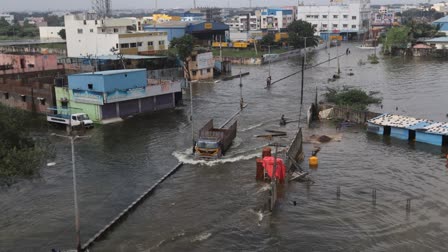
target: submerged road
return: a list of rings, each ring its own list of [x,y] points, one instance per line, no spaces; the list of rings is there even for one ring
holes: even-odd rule
[[[337,133],[331,125],[305,131],[305,135],[325,133],[339,140],[321,145],[319,169],[311,171],[316,184],[310,187],[297,183],[286,184],[276,212],[266,217],[258,210],[262,206],[264,185],[255,181],[255,159],[267,140],[257,139],[253,135],[263,134],[265,129],[279,129],[278,122],[281,115],[293,119],[298,117],[300,79],[296,76],[275,84],[270,90],[264,89],[268,66],[242,67],[251,74],[243,79],[244,102],[250,104],[239,116],[239,132],[234,144],[224,159],[210,162],[192,160],[189,155],[191,148],[189,106],[171,111],[135,117],[118,124],[101,126],[90,131],[91,138],[76,143],[81,233],[84,243],[180,161],[184,163],[183,168],[163,183],[156,192],[103,240],[95,245],[92,251],[193,251],[234,250],[325,251],[367,250],[380,251],[409,251],[442,250],[447,247],[448,223],[448,171],[437,147],[417,143],[413,145],[396,139],[386,140],[379,136],[366,134],[362,129],[354,128]],[[56,153],[54,166],[42,168],[40,177],[22,181],[0,191],[0,237],[1,251],[48,251],[52,248],[73,248],[75,241],[70,160],[70,146],[63,140],[54,139]],[[343,44],[342,48],[351,47],[351,55],[341,58],[342,79],[330,83],[326,81],[337,71],[336,60],[305,72],[305,104],[312,102],[316,86],[321,94],[329,87],[356,86],[371,91],[379,91],[384,99],[383,108],[373,107],[374,111],[393,112],[443,121],[447,112],[444,106],[448,91],[445,81],[448,77],[447,62],[436,60],[391,58],[381,59],[378,65],[357,65],[360,59],[367,60],[368,51],[359,50],[351,45]],[[239,79],[214,83],[195,83],[193,89],[196,130],[212,117],[218,125],[239,109]],[[271,64],[272,79],[275,80],[300,70],[299,60],[290,60]],[[308,56],[313,65],[336,55],[336,48]],[[288,138],[279,140],[288,143],[298,125],[292,123],[281,129],[289,132]],[[407,198],[413,198],[411,215],[406,214],[405,207]],[[374,187],[377,191],[377,203],[373,206],[370,193]],[[341,189],[340,200],[335,196],[338,185]],[[314,144],[307,143],[304,150],[310,150]],[[239,66],[234,66],[232,71],[239,72]],[[356,75],[348,76],[350,69]]]

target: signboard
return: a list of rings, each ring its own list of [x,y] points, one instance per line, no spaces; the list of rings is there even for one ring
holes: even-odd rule
[[[197,55],[196,60],[197,64],[197,68],[198,70],[202,69],[206,69],[214,67],[214,61],[212,52],[208,52],[206,53],[202,53]]]
[[[104,103],[103,97],[102,93],[98,92],[83,90],[73,90],[73,99],[75,102],[92,104],[101,105],[105,104]]]
[[[211,23],[205,23],[204,25],[204,29],[213,29],[213,24]]]
[[[112,103],[122,101],[131,100],[146,97],[146,90],[145,86],[140,88],[136,88],[125,90],[114,90],[116,91],[106,93],[106,102],[108,103]]]

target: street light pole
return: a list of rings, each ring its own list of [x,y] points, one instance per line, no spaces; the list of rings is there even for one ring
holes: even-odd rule
[[[80,226],[78,203],[77,190],[76,170],[75,159],[74,140],[78,137],[75,137],[71,136],[70,139],[71,143],[72,161],[73,182],[74,197],[75,217],[76,238],[76,242],[77,246],[76,247],[78,252],[82,251],[81,250]]]
[[[76,241],[76,250],[79,252],[83,251],[82,250],[81,246],[80,227],[80,221],[79,212],[78,201],[77,188],[76,169],[75,154],[74,141],[79,138],[88,138],[84,136],[66,136],[53,133],[52,136],[55,136],[70,139],[71,147],[72,168],[73,180],[74,202],[75,219]]]

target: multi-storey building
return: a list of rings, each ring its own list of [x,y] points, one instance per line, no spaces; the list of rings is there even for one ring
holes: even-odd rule
[[[103,19],[97,19],[95,15],[67,15],[65,18],[65,23],[67,47],[67,53],[68,57],[105,56],[117,53],[126,54],[152,54],[160,50],[166,50],[168,46],[168,38],[166,32],[139,32],[137,31],[141,25],[139,20],[126,18],[118,19],[107,18]]]
[[[0,13],[0,19],[5,19],[5,21],[6,21],[10,24],[12,25],[14,21],[14,15]]]
[[[296,18],[296,7],[286,7],[284,8],[269,8],[261,10],[260,21],[260,26],[261,30],[274,31],[282,31],[286,29],[289,24],[293,22]]]
[[[261,12],[257,11],[254,13],[240,14],[238,17],[236,26],[238,30],[242,32],[245,31],[253,31],[260,30],[260,22]]]
[[[312,23],[316,29],[316,35],[320,35],[324,40],[328,39],[330,35],[342,35],[344,39],[354,38],[369,31],[370,7],[370,0],[350,0],[347,4],[343,3],[334,3],[326,5],[302,5],[298,6],[297,19],[299,19]]]

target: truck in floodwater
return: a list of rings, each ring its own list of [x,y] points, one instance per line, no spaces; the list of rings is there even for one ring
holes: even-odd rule
[[[223,156],[231,145],[233,140],[236,136],[237,130],[237,122],[235,121],[228,129],[216,128],[213,127],[213,120],[211,120],[203,126],[199,131],[199,137],[195,145],[195,149],[194,153],[196,159],[217,159]]]

